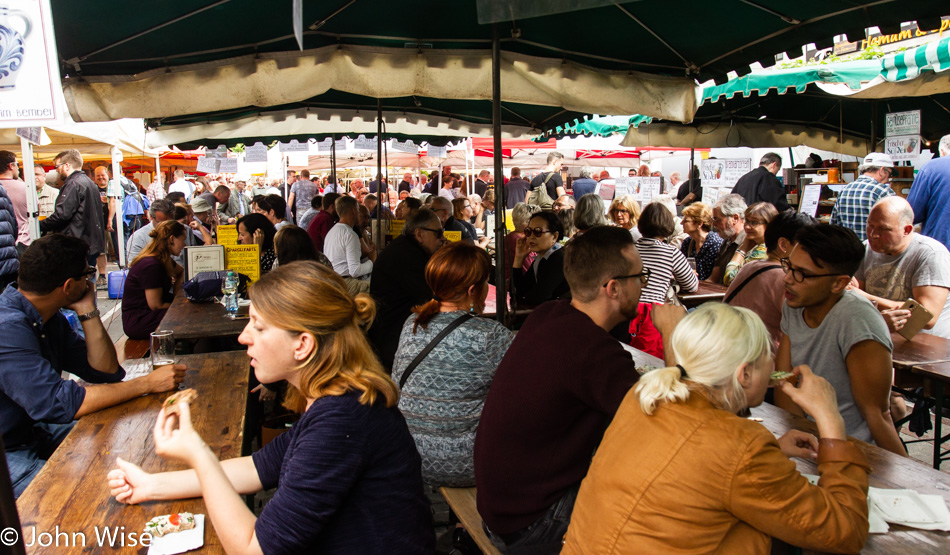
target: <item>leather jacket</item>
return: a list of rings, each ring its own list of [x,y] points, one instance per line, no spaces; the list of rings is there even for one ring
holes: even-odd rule
[[[89,244],[89,256],[105,253],[105,243],[102,225],[102,206],[99,189],[91,179],[79,170],[67,176],[58,196],[53,214],[40,222],[40,231],[45,232],[61,232],[69,236],[81,238]]]

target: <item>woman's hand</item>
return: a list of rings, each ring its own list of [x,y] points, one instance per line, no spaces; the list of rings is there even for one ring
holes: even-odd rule
[[[264,235],[261,229],[256,229],[252,235],[252,239],[255,244],[262,247],[264,240]]]
[[[818,439],[813,435],[803,431],[791,429],[777,441],[783,453],[790,458],[795,457],[813,460],[817,460],[819,445]]]
[[[516,240],[513,264],[513,268],[521,268],[525,259],[530,252],[527,245],[527,236],[523,236]]]
[[[158,455],[180,461],[192,466],[196,456],[207,446],[192,426],[189,403],[183,401],[179,406],[179,415],[167,415],[164,408],[160,411],[154,430],[155,451]],[[176,420],[178,425],[175,429]]]
[[[739,249],[747,253],[751,253],[751,251],[758,245],[752,238],[747,237],[740,246]]]
[[[783,381],[780,385],[782,391],[803,410],[814,418],[822,438],[837,439],[847,439],[846,431],[843,419],[838,409],[836,393],[832,385],[822,377],[815,375],[808,365],[799,365],[791,371],[799,377],[797,388],[788,381]]]
[[[117,456],[116,461],[117,467],[109,472],[107,477],[111,495],[120,503],[135,504],[151,499],[149,493],[153,480],[153,474],[144,471],[138,466]]]

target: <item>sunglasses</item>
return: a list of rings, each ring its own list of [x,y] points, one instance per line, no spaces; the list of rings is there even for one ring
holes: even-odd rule
[[[79,275],[73,278],[78,281],[87,279],[96,274],[97,270],[93,267],[88,267],[85,271]]]
[[[526,228],[522,231],[525,237],[531,237],[532,234],[540,238],[543,234],[548,233],[554,233],[548,230],[544,230],[540,228]]]

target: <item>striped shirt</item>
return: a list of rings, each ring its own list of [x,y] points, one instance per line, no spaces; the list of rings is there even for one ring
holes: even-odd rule
[[[685,256],[675,247],[655,239],[645,238],[640,238],[636,243],[644,267],[649,269],[651,273],[648,283],[642,290],[639,302],[646,302],[664,304],[670,284],[675,281],[683,291],[692,292],[698,289],[698,279],[688,263]]]
[[[866,229],[868,216],[873,205],[881,198],[896,194],[888,185],[880,183],[864,174],[855,181],[847,185],[840,193],[832,211],[830,223],[846,227],[854,231],[862,242],[866,239]]]

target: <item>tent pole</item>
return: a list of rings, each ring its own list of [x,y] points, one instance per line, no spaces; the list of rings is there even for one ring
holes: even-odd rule
[[[155,179],[158,180],[160,179],[158,175],[162,173],[160,161],[160,154],[157,153],[155,157]],[[164,189],[167,185],[166,185],[163,180],[162,184]]]
[[[495,255],[496,316],[497,320],[510,329],[513,326],[508,313],[507,296],[505,245],[506,227],[505,216],[506,200],[502,161],[501,112],[500,54],[501,47],[499,23],[492,23],[492,114],[493,160],[494,175],[496,182]]]
[[[337,184],[336,173],[337,175],[336,162],[336,153],[335,142],[336,144],[335,134],[331,134],[331,176],[330,180],[334,185],[334,192],[339,192],[339,185]]]
[[[124,211],[123,207],[124,195],[116,204],[114,228],[117,236],[118,249],[117,256],[120,268],[127,268],[126,251],[126,243],[124,239],[124,224],[123,217]],[[122,176],[122,170],[119,157],[116,154],[120,154],[118,148],[113,147],[112,152],[112,164],[113,182],[117,189],[122,188],[121,178]]]
[[[29,217],[29,233],[31,241],[39,239],[38,207],[38,201],[35,183],[33,145],[27,140],[21,137],[20,140],[24,175],[23,179],[26,184],[28,213]]]
[[[387,192],[382,177],[382,169],[383,125],[381,105],[381,99],[377,98],[377,172],[376,176],[377,184],[377,204],[376,209],[377,215],[376,220],[377,236],[382,244],[383,243],[382,226],[382,216],[383,195]]]

